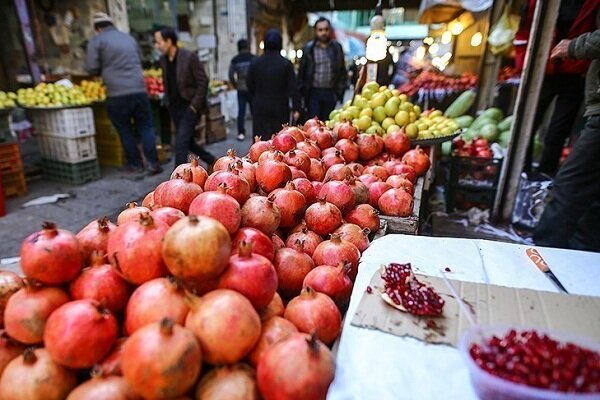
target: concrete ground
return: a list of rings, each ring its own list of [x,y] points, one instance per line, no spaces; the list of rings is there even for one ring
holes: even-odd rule
[[[5,259],[18,256],[21,243],[26,236],[40,229],[43,221],[53,221],[61,228],[75,233],[91,221],[105,215],[114,221],[127,202],[134,201],[140,202],[146,194],[152,190],[161,182],[168,179],[174,164],[170,162],[163,165],[164,171],[158,175],[141,179],[123,173],[114,168],[103,167],[101,180],[77,186],[46,180],[39,180],[28,183],[29,195],[22,197],[14,197],[6,200],[7,215],[0,218],[0,260],[4,260],[0,269],[10,269],[19,272],[18,264]],[[225,154],[228,148],[233,148],[240,154],[246,154],[252,142],[251,135],[247,135],[244,142],[236,140],[237,132],[235,124],[230,121],[227,126],[227,140],[206,146],[208,150],[218,157]],[[70,198],[60,200],[56,203],[22,208],[23,204],[32,199],[60,193],[68,193]],[[247,120],[248,130],[251,133],[251,123]]]

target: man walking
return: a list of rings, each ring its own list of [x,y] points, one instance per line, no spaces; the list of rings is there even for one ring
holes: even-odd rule
[[[245,140],[245,123],[246,105],[250,105],[250,111],[252,114],[252,103],[247,85],[247,76],[251,61],[255,56],[250,53],[248,41],[244,39],[240,39],[237,44],[239,54],[232,59],[229,71],[229,79],[233,86],[237,89],[238,109],[237,128],[238,126],[238,135],[237,139],[241,141]]]
[[[207,100],[208,78],[198,57],[195,53],[185,49],[177,48],[178,36],[172,28],[164,27],[154,33],[155,46],[163,55],[160,60],[163,73],[163,78],[165,89],[165,102],[176,128],[175,149],[175,166],[188,162],[188,155],[190,151],[200,157],[208,166],[210,170],[215,160],[214,156],[196,143],[194,136],[195,128],[201,116],[205,113],[207,106]]]
[[[303,51],[303,56],[300,61],[299,73],[300,89],[305,101],[305,105],[308,109],[308,119],[317,116],[322,122],[326,120],[338,101],[342,101],[347,82],[344,53],[340,44],[331,38],[332,30],[330,20],[321,16],[314,24],[315,39],[307,44]]]
[[[146,90],[141,63],[142,57],[138,44],[131,36],[116,29],[111,18],[105,13],[95,13],[93,18],[96,35],[89,41],[85,63],[85,68],[88,73],[95,75],[101,75],[107,90],[107,99],[106,103],[108,115],[112,123],[118,132],[125,152],[126,163],[125,170],[129,172],[143,172],[143,163],[137,145],[134,133],[136,127],[140,135],[146,161],[146,167],[149,174],[155,174],[163,171],[158,162],[156,146],[156,139],[150,103]]]

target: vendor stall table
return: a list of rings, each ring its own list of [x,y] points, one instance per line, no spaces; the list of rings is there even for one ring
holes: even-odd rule
[[[451,270],[450,279],[553,292],[559,292],[554,285],[531,261],[524,253],[528,246],[480,240],[399,235],[387,235],[373,242],[363,255],[342,332],[337,354],[335,379],[330,388],[328,400],[369,399],[477,399],[469,379],[468,370],[457,349],[446,345],[432,345],[410,337],[399,337],[376,330],[355,327],[350,324],[372,275],[383,265],[392,262],[410,262],[426,275],[441,276],[441,270],[448,266]],[[596,253],[547,248],[537,248],[556,276],[571,294],[600,296],[600,254]]]

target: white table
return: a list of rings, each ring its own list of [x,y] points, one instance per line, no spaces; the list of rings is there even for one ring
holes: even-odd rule
[[[547,291],[558,292],[553,284],[525,255],[526,246],[480,240],[399,235],[387,235],[373,242],[363,255],[345,320],[337,354],[336,377],[330,388],[327,399],[331,400],[378,399],[459,399],[464,400],[477,398],[470,384],[467,368],[457,349],[449,346],[428,344],[409,337],[399,337],[379,331],[351,326],[350,323],[362,296],[373,275],[380,266],[392,262],[410,262],[418,267],[421,273],[434,276],[441,276],[440,270],[447,266],[451,269],[450,278],[459,280]],[[600,253],[595,253],[537,247],[539,252],[557,277],[571,294],[600,296]]]

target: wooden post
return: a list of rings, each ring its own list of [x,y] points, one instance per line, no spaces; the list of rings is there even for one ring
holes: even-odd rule
[[[14,3],[17,14],[17,18],[19,22],[22,42],[25,53],[27,63],[32,80],[33,85],[38,84],[41,80],[41,72],[38,64],[36,61],[36,48],[31,27],[31,20],[26,0],[14,0]]]
[[[518,188],[518,184],[523,168],[527,150],[534,127],[534,121],[540,93],[544,78],[547,61],[551,49],[553,33],[559,10],[560,0],[537,1],[525,58],[525,63],[517,95],[510,141],[507,156],[503,164],[493,213],[493,217],[508,220],[511,216]]]

